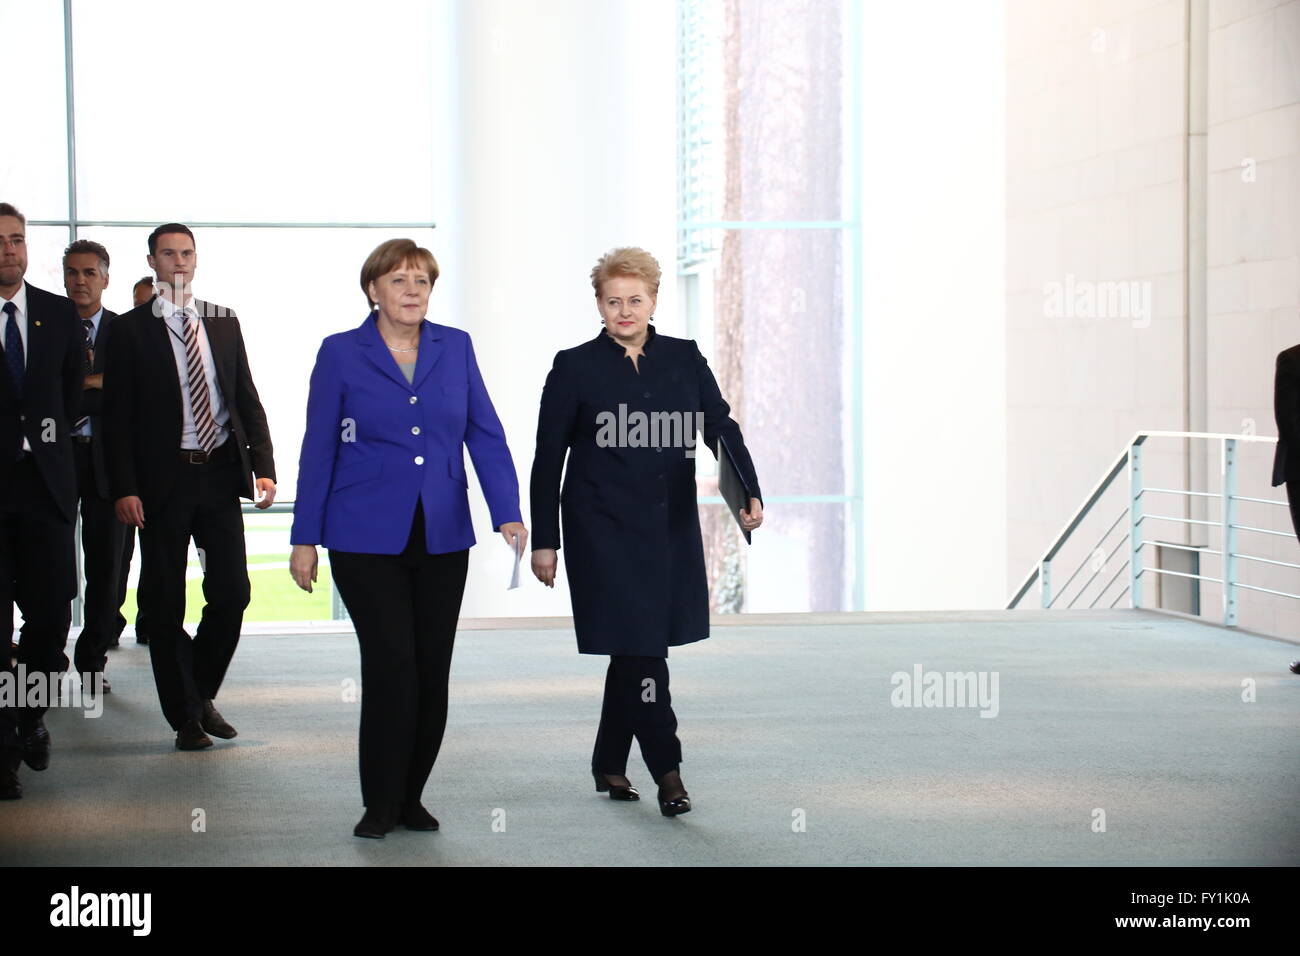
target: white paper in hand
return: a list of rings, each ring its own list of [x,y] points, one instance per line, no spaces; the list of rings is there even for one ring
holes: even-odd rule
[[[513,537],[515,556],[511,578],[507,590],[516,589],[519,585],[519,568],[523,552],[522,543],[522,537],[516,533]]]

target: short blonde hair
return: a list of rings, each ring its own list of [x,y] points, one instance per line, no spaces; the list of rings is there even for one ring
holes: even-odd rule
[[[601,296],[601,286],[607,280],[614,277],[623,277],[641,279],[652,297],[656,297],[662,273],[658,262],[650,253],[638,247],[620,247],[611,250],[599,259],[591,273],[591,281],[597,297]]]
[[[360,276],[360,284],[369,306],[373,309],[376,304],[370,297],[369,285],[384,275],[406,266],[427,272],[432,287],[439,276],[439,268],[435,258],[430,251],[417,245],[412,239],[392,239],[382,243],[371,252],[363,265]]]

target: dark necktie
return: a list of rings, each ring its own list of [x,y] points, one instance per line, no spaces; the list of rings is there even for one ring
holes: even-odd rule
[[[92,319],[82,319],[84,335],[83,375],[91,375],[93,368],[93,352],[95,333],[94,323]],[[75,424],[74,431],[80,431],[89,421],[89,416],[82,416]]]
[[[23,344],[16,317],[17,307],[13,302],[6,302],[3,309],[7,317],[5,328],[4,350],[11,377],[17,394],[21,396],[24,382],[25,365]]]
[[[93,352],[95,333],[94,323],[92,319],[82,319],[84,334],[84,349],[83,370],[84,374],[91,374],[93,366]]]

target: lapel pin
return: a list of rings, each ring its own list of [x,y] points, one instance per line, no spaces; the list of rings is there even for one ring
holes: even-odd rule
[[[37,327],[41,326],[41,321],[39,320],[35,320],[35,324]]]

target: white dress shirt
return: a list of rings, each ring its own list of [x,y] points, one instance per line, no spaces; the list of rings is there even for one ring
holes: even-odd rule
[[[183,402],[183,419],[181,449],[201,449],[189,394],[188,362],[181,310],[165,297],[159,296],[157,300],[161,305],[163,320],[168,331],[175,359]],[[197,329],[197,340],[208,390],[211,412],[217,425],[216,446],[223,444],[229,434],[229,412],[218,380],[205,326],[200,319]],[[186,305],[194,311],[192,297]]]

